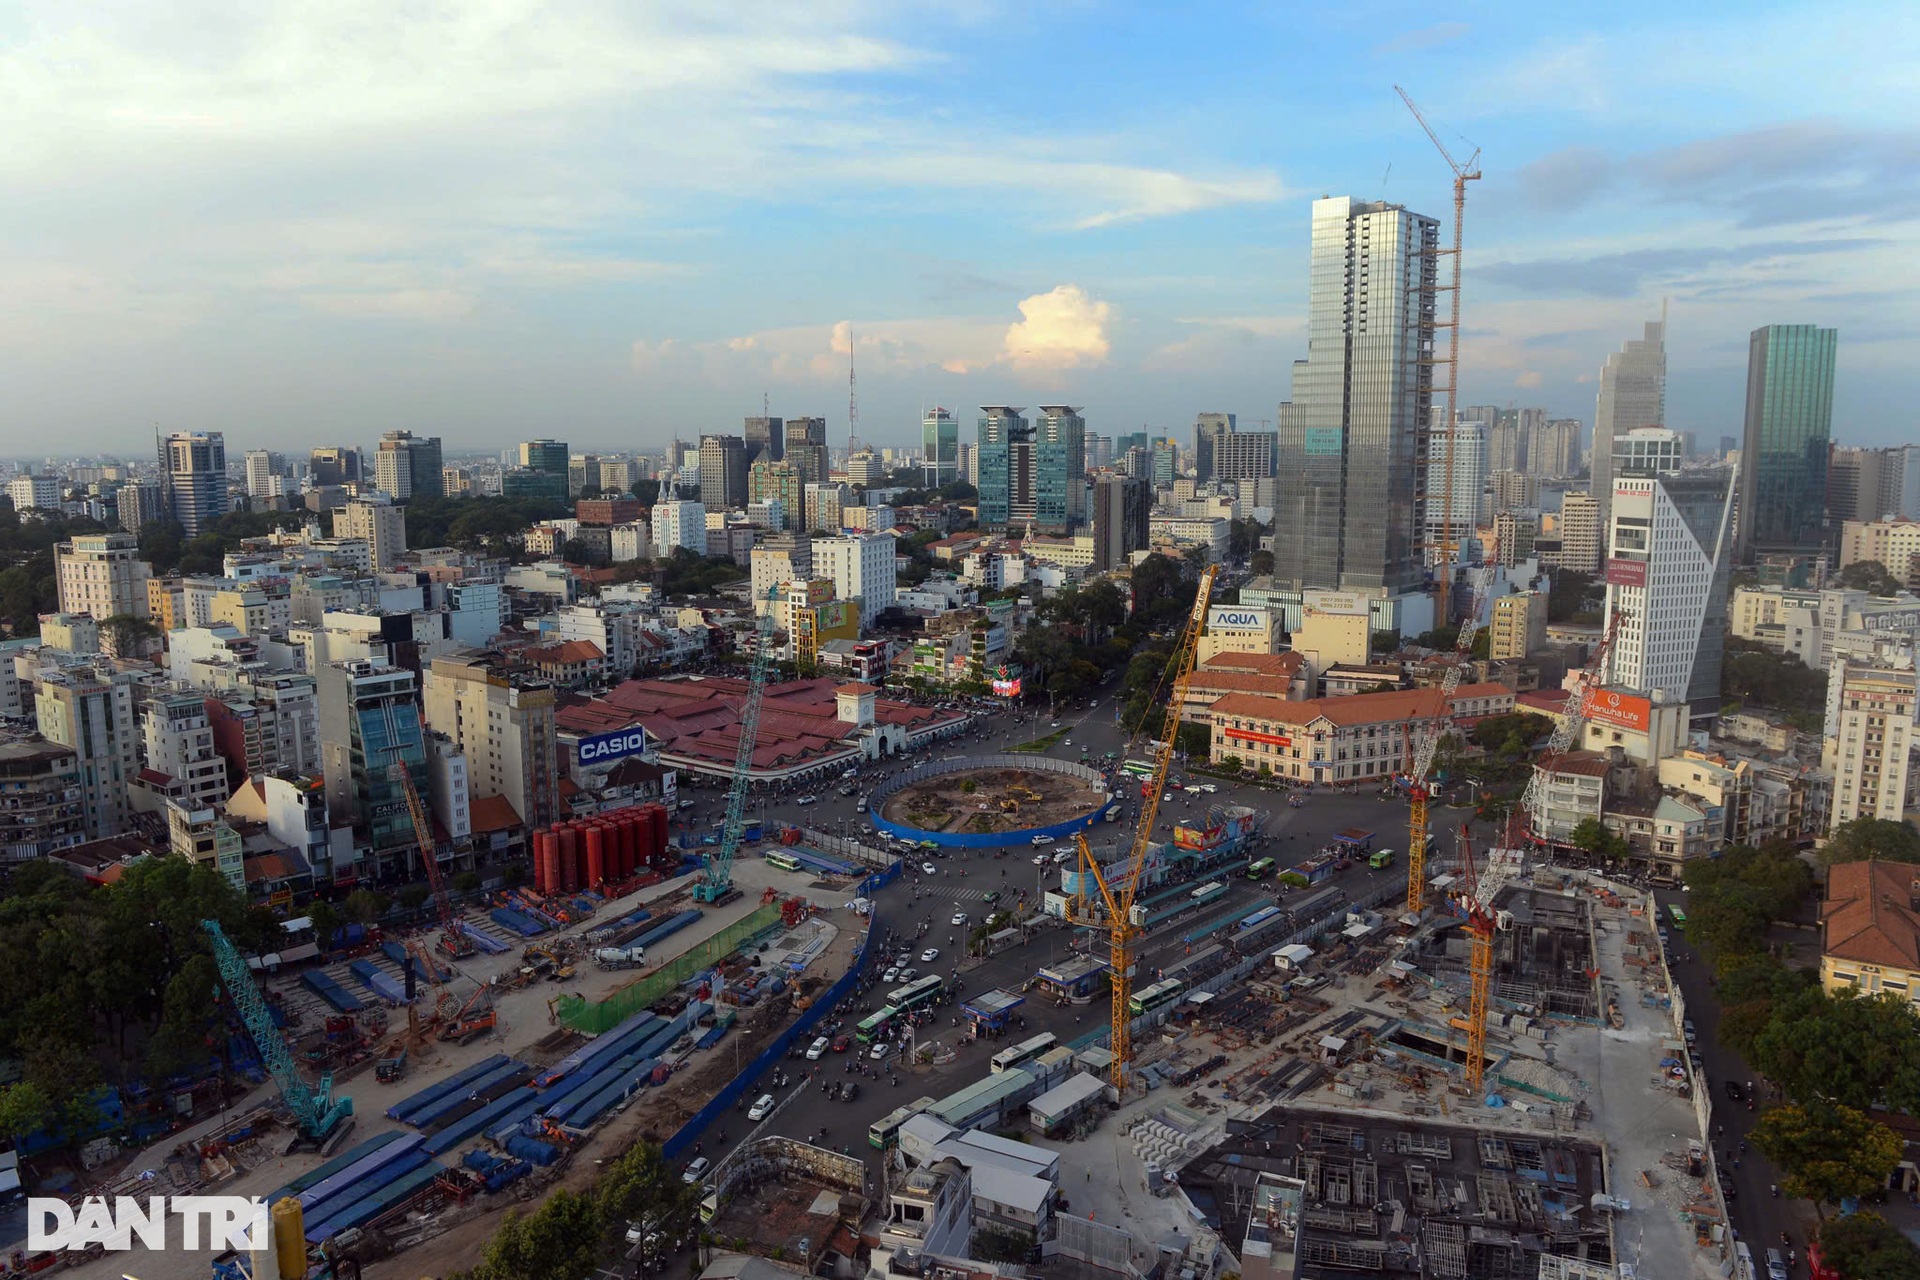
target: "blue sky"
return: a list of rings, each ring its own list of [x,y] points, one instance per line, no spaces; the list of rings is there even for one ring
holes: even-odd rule
[[[1458,155],[1483,151],[1469,203],[1462,402],[1537,404],[1590,421],[1600,361],[1671,299],[1669,422],[1710,441],[1740,429],[1747,331],[1764,323],[1820,323],[1841,329],[1835,436],[1851,444],[1919,440],[1920,21],[1902,4],[1521,6],[949,3],[701,4],[443,3],[150,3],[135,6],[34,3],[0,10],[1,453],[141,449],[155,427],[225,429],[231,448],[370,440],[392,426],[440,432],[451,451],[553,434],[586,448],[642,448],[737,425],[744,414],[822,414],[844,436],[848,339],[858,350],[863,438],[908,444],[923,405],[1080,403],[1096,431],[1187,430],[1198,410],[1236,411],[1245,426],[1272,418],[1303,340],[1308,204],[1321,193],[1387,198],[1448,218],[1449,172],[1392,90],[1404,84]]]

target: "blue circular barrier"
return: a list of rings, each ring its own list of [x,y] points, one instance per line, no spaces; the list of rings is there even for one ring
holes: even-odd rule
[[[1034,843],[1036,836],[1049,842],[1066,839],[1095,825],[1114,798],[1106,789],[1105,775],[1088,766],[1035,754],[997,753],[929,762],[883,784],[869,796],[869,814],[875,831],[914,841],[928,841],[939,847],[969,849],[992,848]],[[945,775],[998,769],[1060,774],[1087,782],[1101,798],[1087,814],[1046,826],[991,833],[930,832],[881,817],[886,802],[909,785]]]

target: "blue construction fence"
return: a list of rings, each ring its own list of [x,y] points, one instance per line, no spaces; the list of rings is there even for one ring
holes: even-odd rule
[[[981,849],[1030,844],[1038,837],[1050,842],[1064,840],[1097,824],[1114,797],[1106,791],[1106,778],[1100,769],[1035,753],[996,753],[929,762],[883,784],[869,795],[870,818],[875,831],[914,841],[928,841],[943,848]],[[996,833],[960,833],[927,831],[884,819],[880,815],[886,801],[906,786],[948,774],[991,769],[1011,769],[1062,774],[1085,781],[1100,791],[1104,799],[1087,814],[1053,825]]]
[[[854,961],[847,972],[807,1008],[797,1019],[662,1145],[663,1156],[670,1161],[680,1158],[713,1122],[727,1113],[754,1085],[761,1075],[783,1060],[796,1041],[812,1038],[814,1027],[844,998],[855,991],[865,969],[879,920],[876,912],[868,917],[867,930],[856,951]],[[868,879],[876,888],[900,874],[899,864]]]

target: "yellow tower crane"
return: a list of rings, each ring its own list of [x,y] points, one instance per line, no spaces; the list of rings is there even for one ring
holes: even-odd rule
[[[1129,852],[1114,883],[1108,882],[1082,835],[1077,838],[1080,893],[1069,905],[1069,922],[1107,930],[1110,950],[1112,1084],[1124,1096],[1131,1059],[1130,1025],[1134,943],[1142,931],[1135,904],[1161,797],[1170,771],[1181,715],[1217,570],[1211,564],[1203,569],[1190,615],[1184,625],[1168,668],[1173,677],[1153,773],[1146,781],[1141,815]],[[1094,903],[1084,893],[1089,876],[1098,888],[1101,901]]]

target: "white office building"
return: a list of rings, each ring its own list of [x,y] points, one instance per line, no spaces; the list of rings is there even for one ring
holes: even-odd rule
[[[655,558],[669,559],[676,548],[685,548],[700,556],[707,555],[707,512],[702,502],[683,500],[657,503],[652,511]]]
[[[814,539],[811,544],[812,576],[833,579],[839,600],[860,600],[862,627],[871,626],[881,612],[895,604],[896,595],[895,540],[888,534],[866,534]]]

